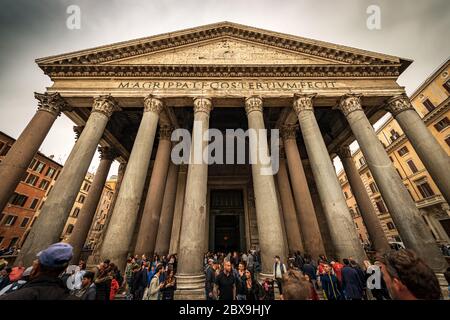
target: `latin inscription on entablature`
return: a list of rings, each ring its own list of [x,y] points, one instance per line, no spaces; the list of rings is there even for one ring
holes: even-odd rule
[[[264,96],[290,96],[295,92],[307,92],[328,95],[340,95],[350,92],[370,92],[374,94],[397,92],[401,89],[394,79],[334,79],[330,78],[322,79],[318,78],[310,79],[182,79],[178,78],[170,79],[136,79],[130,78],[122,79],[118,78],[106,79],[61,78],[56,80],[50,91],[60,92],[64,96],[87,96],[108,93],[117,96],[142,96],[150,93],[169,96],[192,96],[205,94],[218,97],[223,96],[238,96],[256,94]]]
[[[174,90],[172,89],[187,90],[283,90],[318,89],[337,88],[337,82],[332,80],[333,81],[123,81],[118,84],[117,89],[149,89],[154,90],[161,89]]]

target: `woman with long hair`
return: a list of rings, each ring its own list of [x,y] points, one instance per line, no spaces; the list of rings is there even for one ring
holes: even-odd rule
[[[251,271],[247,269],[244,274],[245,274],[245,282],[244,291],[246,296],[246,300],[259,300],[260,298],[261,293],[260,286],[256,280],[255,280]]]
[[[174,271],[173,269],[169,269],[166,273],[166,278],[161,289],[160,288],[161,295],[161,299],[164,300],[173,300],[174,298],[174,293],[176,289],[176,280],[175,276]]]

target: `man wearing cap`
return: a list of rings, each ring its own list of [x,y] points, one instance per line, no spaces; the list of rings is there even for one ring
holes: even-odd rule
[[[56,243],[51,245],[46,249],[38,253],[37,258],[34,263],[30,276],[30,280],[19,289],[0,297],[0,300],[61,300],[70,298],[69,291],[59,277],[62,272],[66,269],[72,257],[73,248],[69,244],[63,243]]]

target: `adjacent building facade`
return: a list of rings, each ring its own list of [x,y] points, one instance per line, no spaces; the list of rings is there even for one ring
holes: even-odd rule
[[[41,209],[53,187],[63,167],[62,165],[52,159],[54,157],[48,157],[43,154],[38,152],[28,167],[23,177],[0,216],[0,249],[7,249],[12,248],[19,249],[26,239],[29,232],[39,215]],[[109,211],[117,179],[117,176],[107,181],[103,189],[93,224],[89,232],[86,243],[87,248],[92,248],[98,240],[100,236]],[[68,241],[83,205],[87,197],[94,177],[94,173],[87,173],[62,233],[59,240],[62,241]],[[15,139],[0,131],[0,162],[7,154]]]
[[[450,207],[444,197],[399,124],[394,118],[390,117],[377,131],[377,135],[385,149],[398,174],[401,178],[410,195],[420,210],[422,217],[428,226],[438,244],[450,244]],[[428,129],[448,155],[450,155],[450,59],[448,59],[410,96],[411,103],[426,125]],[[390,215],[363,155],[359,148],[352,155],[367,191],[375,205],[375,209],[382,224],[385,233],[389,241],[397,242],[402,240]],[[368,241],[368,236],[365,228],[355,199],[350,189],[344,170],[341,170],[338,174],[348,206],[354,215],[354,219],[362,241]]]
[[[83,247],[87,252],[91,252],[96,243],[100,237],[103,230],[103,227],[107,218],[114,192],[117,178],[112,177],[111,179],[107,180],[103,189],[100,200],[95,212],[95,217],[89,231],[86,241],[83,245]],[[59,241],[69,242],[73,230],[83,206],[89,193],[94,176],[94,174],[88,172],[77,195],[76,200],[73,205],[71,212],[67,220],[62,233],[61,233]],[[28,227],[28,229],[32,227],[35,221],[40,216],[40,209],[38,209],[35,214],[31,223]],[[43,204],[47,198],[52,188],[54,183],[52,183],[48,191],[42,199]],[[27,229],[26,235],[29,231]]]
[[[38,152],[28,166],[14,192],[11,196],[7,204],[0,213],[0,249],[19,248],[26,236],[26,232],[32,224],[37,211],[41,208],[45,200],[45,196],[50,190],[52,185],[57,179],[62,168],[62,165],[55,161],[52,157],[48,157],[43,154]],[[4,158],[14,143],[15,139],[0,131],[0,163]]]

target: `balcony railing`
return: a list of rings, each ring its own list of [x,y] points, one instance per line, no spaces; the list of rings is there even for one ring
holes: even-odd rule
[[[422,199],[418,201],[416,201],[416,205],[419,209],[438,204],[444,203],[445,201],[442,195],[433,195],[433,196]]]

